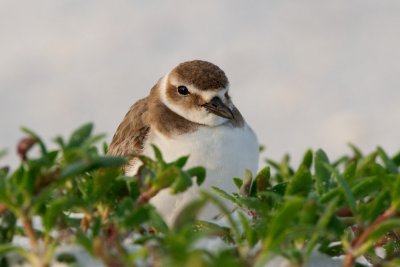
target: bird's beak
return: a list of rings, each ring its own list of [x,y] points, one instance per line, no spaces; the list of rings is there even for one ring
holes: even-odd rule
[[[213,97],[208,103],[201,105],[204,107],[210,112],[215,114],[221,117],[229,119],[233,119],[235,117],[234,116],[230,108],[224,104],[220,98],[218,97]]]

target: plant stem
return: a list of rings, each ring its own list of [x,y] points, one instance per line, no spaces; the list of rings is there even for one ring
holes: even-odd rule
[[[353,240],[351,245],[352,249],[352,250],[356,249],[362,245],[367,240],[369,236],[380,224],[389,219],[395,215],[395,208],[391,207],[388,209],[382,214],[368,227],[356,238]],[[342,266],[345,267],[352,267],[356,259],[355,255],[350,251],[346,256],[343,262]]]
[[[138,208],[142,206],[143,204],[148,203],[151,198],[155,196],[158,192],[159,191],[153,188],[150,188],[150,189],[144,192],[142,192],[136,202],[136,208]]]
[[[81,221],[80,228],[84,233],[86,233],[89,227],[91,222],[92,222],[92,216],[91,214],[87,212],[84,216]]]
[[[102,222],[104,223],[108,217],[110,211],[110,207],[106,207],[102,214]]]
[[[25,215],[22,215],[21,219],[24,231],[29,240],[32,250],[36,253],[38,253],[38,246],[37,237],[32,225],[32,220]]]
[[[21,215],[21,220],[25,234],[28,238],[33,252],[36,255],[32,258],[31,258],[33,266],[40,267],[48,267],[48,265],[45,260],[43,261],[42,255],[38,245],[38,239],[32,224],[32,220],[25,214]]]

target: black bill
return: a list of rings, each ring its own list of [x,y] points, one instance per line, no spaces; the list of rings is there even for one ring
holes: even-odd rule
[[[202,106],[206,108],[209,112],[213,113],[221,117],[229,119],[233,119],[235,117],[234,116],[230,108],[229,107],[225,105],[219,97],[214,97],[211,101],[203,105]]]

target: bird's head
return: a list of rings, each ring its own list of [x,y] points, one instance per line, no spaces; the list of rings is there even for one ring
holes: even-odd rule
[[[229,89],[229,82],[224,72],[217,66],[209,62],[199,60],[195,60],[182,63],[175,67],[172,71],[162,78],[160,85],[160,93],[162,102],[170,109],[179,115],[192,122],[210,126],[216,126],[235,118],[232,112],[233,104],[228,93]]]

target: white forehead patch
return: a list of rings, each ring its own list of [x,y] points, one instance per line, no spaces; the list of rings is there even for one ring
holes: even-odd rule
[[[207,90],[209,91],[200,90],[193,86],[189,86],[189,91],[196,94],[201,96],[206,102],[208,102],[213,98],[217,96],[221,99],[223,100],[224,98],[225,93],[228,91],[228,88],[225,88],[217,91]]]

